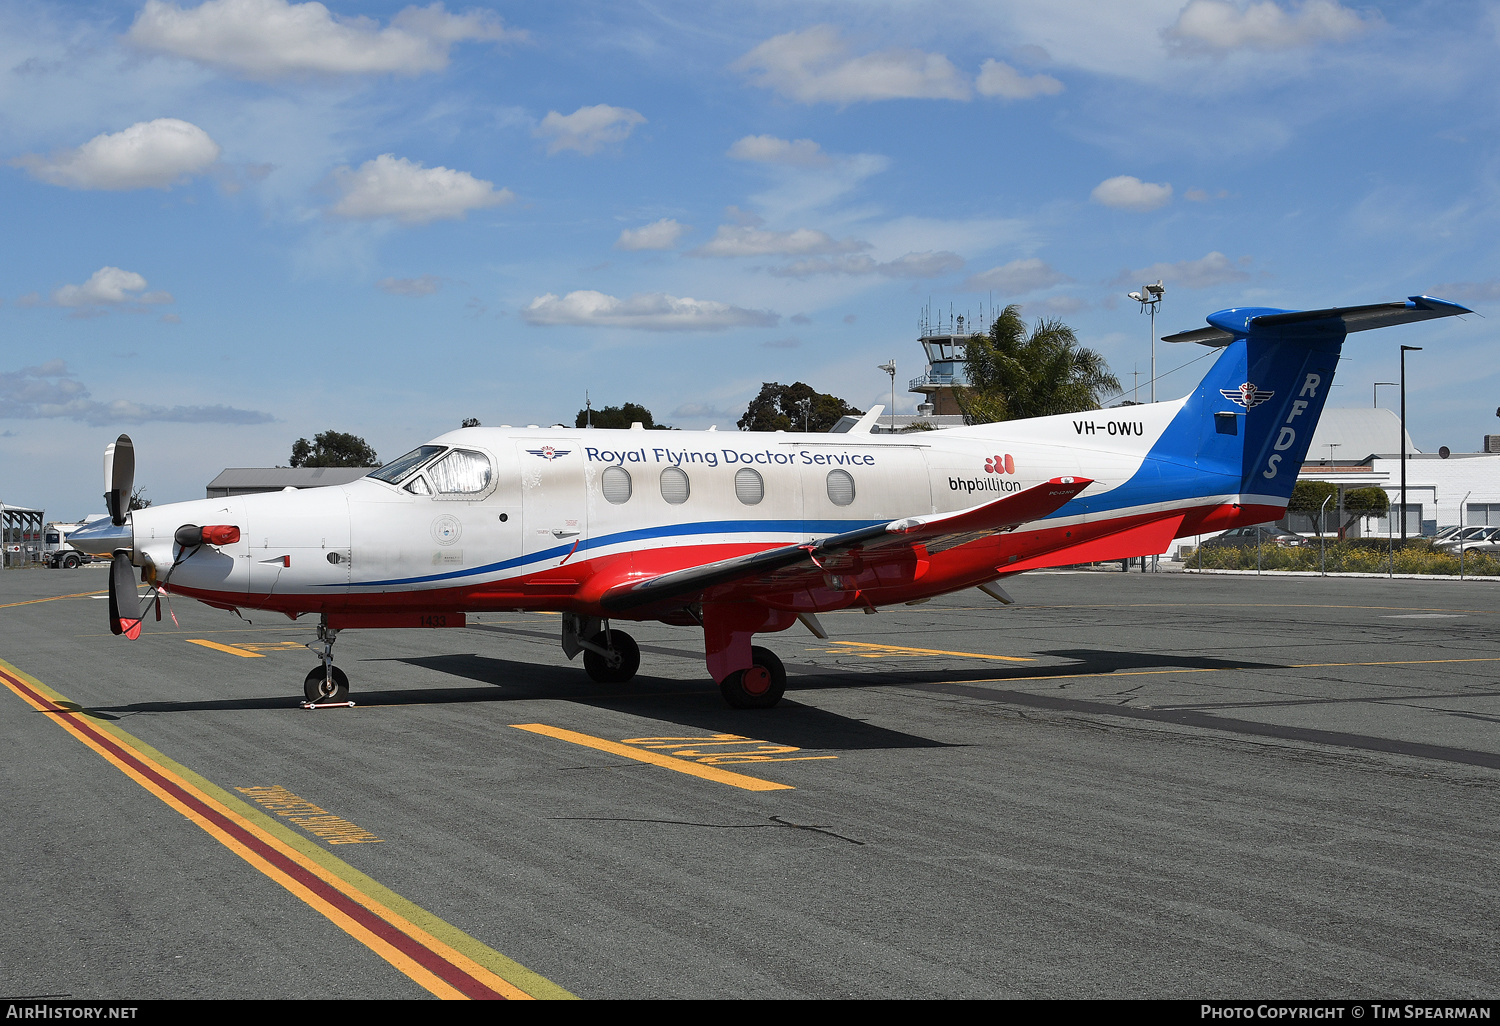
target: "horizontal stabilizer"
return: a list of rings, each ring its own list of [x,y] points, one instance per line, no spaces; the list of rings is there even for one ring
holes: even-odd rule
[[[1224,347],[1236,338],[1251,334],[1300,334],[1321,329],[1333,332],[1347,333],[1474,312],[1460,305],[1426,296],[1416,296],[1401,302],[1307,311],[1286,311],[1263,308],[1243,308],[1220,311],[1207,317],[1211,327],[1177,333],[1161,338],[1166,342],[1193,342],[1212,347]]]

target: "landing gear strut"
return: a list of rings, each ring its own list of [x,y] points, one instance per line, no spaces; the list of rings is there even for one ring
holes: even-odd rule
[[[584,655],[584,667],[590,678],[597,683],[618,684],[630,681],[638,671],[640,660],[639,647],[631,636],[622,631],[610,628],[607,620],[564,613],[562,629],[562,649],[570,660],[581,651]]]
[[[304,681],[304,693],[306,701],[309,705],[318,704],[343,703],[348,702],[349,684],[347,675],[333,664],[331,651],[339,630],[327,627],[327,621],[325,616],[318,628],[318,641],[305,646],[321,657],[321,665],[309,671]]]

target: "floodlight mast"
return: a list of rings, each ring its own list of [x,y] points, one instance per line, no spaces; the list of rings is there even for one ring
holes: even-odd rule
[[[1150,402],[1155,403],[1156,397],[1155,320],[1156,310],[1162,299],[1164,291],[1162,280],[1158,279],[1157,283],[1143,285],[1139,291],[1129,293],[1128,297],[1140,303],[1142,312],[1149,312],[1151,319],[1150,337],[1151,345]]]
[[[876,368],[889,374],[891,383],[891,403],[889,417],[889,430],[891,434],[895,432],[894,412],[895,406],[894,400],[895,390],[896,362],[892,357],[887,363],[880,365]]]

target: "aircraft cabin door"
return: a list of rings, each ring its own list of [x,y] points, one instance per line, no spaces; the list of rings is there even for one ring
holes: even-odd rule
[[[527,557],[546,560],[542,567],[532,567],[533,572],[562,565],[576,557],[587,536],[587,514],[588,500],[583,447],[568,442],[555,446],[537,438],[517,439],[525,538],[522,549]]]

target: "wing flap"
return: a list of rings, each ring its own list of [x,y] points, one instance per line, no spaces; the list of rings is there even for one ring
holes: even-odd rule
[[[1167,550],[1184,520],[1181,514],[1144,524],[1065,548],[1053,551],[995,569],[1008,575],[1028,570],[1090,562],[1103,562],[1159,554]]]
[[[1063,506],[1093,481],[1082,477],[1062,477],[970,509],[876,524],[809,543],[786,545],[614,586],[603,593],[599,603],[608,611],[620,613],[648,606],[696,600],[710,589],[775,575],[789,585],[802,575],[822,575],[824,562],[858,550],[867,560],[922,560],[928,554],[1041,519]]]

